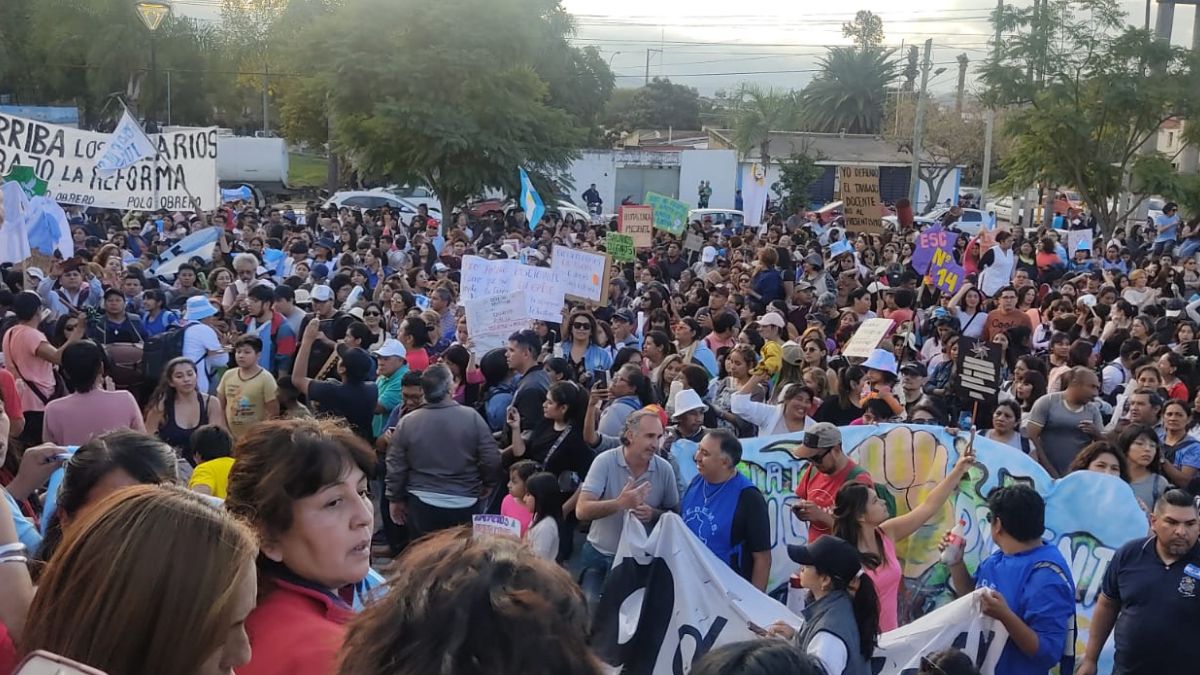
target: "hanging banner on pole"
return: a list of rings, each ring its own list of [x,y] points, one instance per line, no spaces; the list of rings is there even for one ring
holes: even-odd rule
[[[154,158],[143,158],[106,176],[97,169],[97,164],[116,135],[81,130],[8,115],[0,114],[0,176],[16,165],[32,166],[36,176],[48,184],[48,196],[58,203],[107,208],[147,211],[161,209],[190,211],[216,209],[220,205],[216,166],[217,150],[217,131],[215,127],[183,129],[149,136],[158,157],[157,167]],[[194,205],[189,193],[199,202]]]
[[[882,205],[879,193],[879,174],[878,167],[851,166],[838,166],[841,199],[844,203],[844,217],[847,231],[859,233],[877,234],[883,232],[882,221]]]

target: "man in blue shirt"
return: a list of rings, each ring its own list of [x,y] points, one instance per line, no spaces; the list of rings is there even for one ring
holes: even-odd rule
[[[1151,256],[1158,256],[1171,253],[1176,243],[1179,220],[1177,213],[1177,205],[1171,201],[1164,205],[1162,214],[1155,217],[1154,224],[1156,236],[1151,251]]]
[[[1045,502],[1035,490],[1021,484],[996,489],[988,498],[991,539],[999,550],[980,563],[973,581],[960,557],[950,565],[952,588],[961,595],[977,587],[991,590],[981,598],[982,613],[1001,622],[1010,635],[994,671],[996,675],[1032,675],[1049,672],[1057,664],[1061,673],[1071,673],[1074,665],[1075,617],[1075,588],[1068,565],[1054,546],[1043,542]]]
[[[1128,542],[1117,550],[1106,571],[1092,619],[1086,651],[1077,674],[1096,675],[1101,651],[1115,625],[1115,644],[1114,675],[1147,675],[1194,672],[1196,668],[1195,646],[1187,637],[1200,635],[1200,517],[1192,494],[1174,488],[1166,492],[1155,505],[1151,518],[1152,536]]]

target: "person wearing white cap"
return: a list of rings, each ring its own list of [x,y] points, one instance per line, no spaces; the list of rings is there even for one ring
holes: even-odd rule
[[[377,401],[373,423],[373,433],[377,438],[383,434],[388,417],[393,409],[400,404],[402,399],[401,382],[403,376],[408,370],[406,363],[406,349],[399,341],[389,337],[375,353],[377,364]]]
[[[785,323],[784,318],[778,312],[770,311],[760,317],[757,321],[759,332],[765,342],[760,351],[760,359],[754,370],[768,376],[772,376],[779,371],[782,365],[782,348]]]
[[[899,416],[903,414],[904,408],[892,391],[898,382],[898,373],[896,360],[894,354],[890,351],[882,349],[874,349],[868,359],[860,365],[866,372],[864,379],[864,391],[859,403],[860,407],[865,408],[868,400],[877,398],[883,400],[891,410],[894,416]]]
[[[210,372],[228,363],[228,352],[222,344],[214,327],[218,314],[217,310],[206,296],[198,295],[188,298],[185,308],[183,325],[185,332],[183,340],[182,355],[196,364],[197,390],[205,394],[210,394]]]
[[[718,251],[715,246],[705,246],[701,252],[701,256],[699,261],[692,265],[692,270],[698,279],[705,279],[707,275],[717,269],[716,260],[718,256]]]

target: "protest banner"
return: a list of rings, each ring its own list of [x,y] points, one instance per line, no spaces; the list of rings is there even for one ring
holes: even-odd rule
[[[474,536],[507,536],[520,539],[521,529],[520,521],[513,517],[495,514],[481,514],[472,516],[472,532]]]
[[[714,555],[686,526],[678,515],[669,512],[663,515],[650,533],[631,514],[627,515],[616,556],[593,622],[592,646],[600,660],[626,674],[688,673],[696,660],[722,645],[758,638],[748,625],[767,626],[779,621],[798,628],[804,621],[745,580]],[[882,635],[871,659],[871,671],[880,675],[902,675],[914,672],[922,656],[957,644],[986,673],[991,673],[1008,637],[999,622],[982,615],[978,596],[984,591],[976,591],[906,626]]]
[[[0,114],[0,176],[16,165],[31,166],[38,177],[48,182],[50,196],[55,202],[95,207],[149,211],[163,208],[173,210],[216,209],[220,204],[216,165],[217,151],[217,128],[191,128],[149,136],[157,151],[157,159],[142,159],[104,176],[97,172],[96,165],[113,135],[76,129]],[[200,203],[194,205],[188,192]]]
[[[958,341],[957,377],[953,384],[958,388],[962,396],[973,401],[993,401],[997,398],[1002,379],[1002,351],[1000,345],[963,336]]]
[[[947,254],[951,254],[959,234],[943,230],[940,226],[936,225],[916,235],[915,247],[911,261],[912,268],[917,272],[923,275],[929,270],[935,251],[940,249]]]
[[[948,252],[939,248],[934,251],[929,272],[929,277],[933,282],[936,288],[949,295],[955,294],[966,277],[966,272],[953,258]]]
[[[1116,549],[1128,541],[1148,534],[1147,519],[1129,485],[1115,476],[1085,471],[1074,472],[1056,481],[1033,458],[1013,448],[977,435],[973,441],[978,461],[961,483],[959,493],[915,534],[896,544],[897,555],[902,565],[905,588],[899,613],[903,621],[922,615],[930,608],[946,604],[954,595],[948,590],[949,570],[939,559],[938,542],[960,520],[965,521],[965,562],[971,574],[994,549],[987,517],[986,498],[1000,485],[1026,484],[1038,491],[1046,501],[1044,540],[1057,546],[1070,566],[1077,590],[1077,653],[1082,653],[1104,573]],[[952,437],[943,427],[887,424],[840,427],[844,452],[891,492],[900,516],[926,500],[931,489],[949,472],[971,435],[965,431]],[[763,493],[768,505],[773,545],[769,588],[781,587],[798,567],[786,554],[786,544],[806,543],[807,527],[790,513],[787,502],[808,464],[791,453],[802,444],[803,433],[742,440],[744,462],[739,468]],[[697,444],[680,440],[672,448],[686,484],[697,474],[692,458]],[[1100,673],[1112,668],[1111,646],[1102,653]]]
[[[528,328],[530,323],[524,291],[518,291],[476,298],[465,302],[465,311],[472,350],[478,358],[490,350],[506,346],[508,338],[512,333]]]
[[[684,250],[700,252],[704,246],[704,236],[695,232],[687,232],[685,237],[683,246]]]
[[[842,353],[847,357],[868,358],[873,350],[877,348],[879,344],[894,324],[893,319],[873,318],[863,322],[845,346]]]
[[[676,236],[681,236],[687,223],[689,209],[686,203],[655,192],[646,192],[645,203],[652,207],[654,228],[663,230]]]
[[[622,233],[632,237],[636,248],[640,249],[651,248],[653,244],[654,210],[652,206],[630,205],[619,206],[618,217],[618,230]]]
[[[847,231],[851,232],[875,234],[883,232],[881,217],[883,212],[879,192],[879,174],[878,167],[851,166],[838,166],[840,198],[844,205],[844,219]]]
[[[607,253],[611,256],[613,260],[620,262],[633,262],[635,258],[635,244],[632,236],[625,234],[610,231],[606,235],[605,246]]]
[[[607,305],[608,287],[608,279],[611,268],[609,258],[607,254],[588,252],[559,245],[553,247],[551,265],[558,281],[562,286],[566,298],[599,306]]]
[[[524,291],[527,305],[526,316],[530,319],[554,322],[560,322],[564,297],[563,287],[553,269],[522,264],[512,260],[490,260],[477,256],[464,256],[461,272],[460,296],[464,302],[477,298],[507,293],[516,290]]]

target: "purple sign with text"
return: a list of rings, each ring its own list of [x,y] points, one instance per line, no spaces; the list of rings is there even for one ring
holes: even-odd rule
[[[957,233],[945,231],[939,226],[935,225],[917,235],[914,252],[912,257],[911,264],[915,271],[924,274],[929,270],[936,250],[940,249],[948,254],[952,252],[958,235]]]

